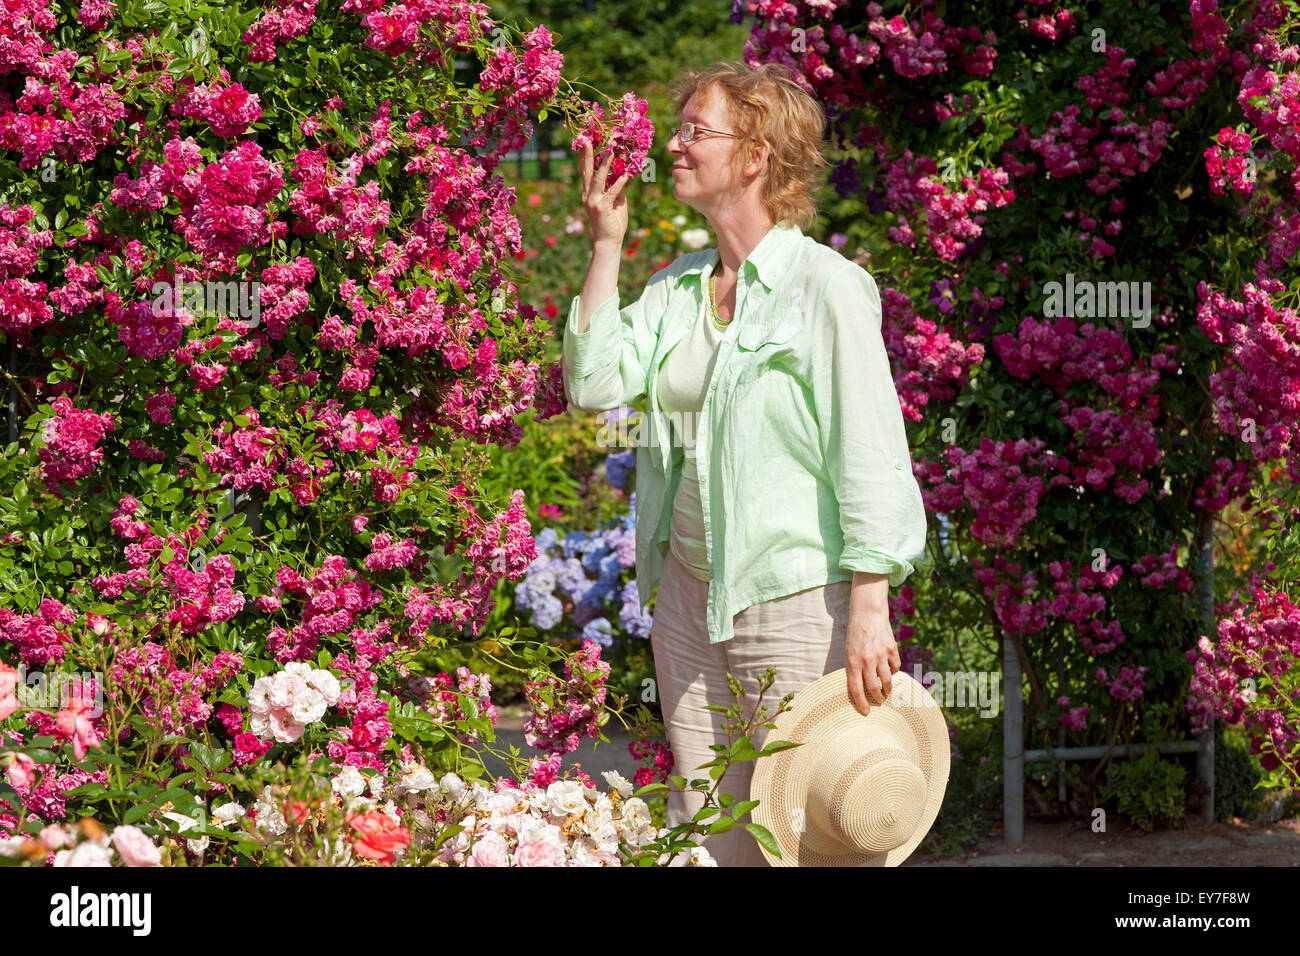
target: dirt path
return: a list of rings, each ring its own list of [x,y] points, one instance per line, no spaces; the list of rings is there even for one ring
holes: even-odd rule
[[[960,860],[939,860],[935,855],[918,852],[902,865],[957,866],[1274,866],[1300,867],[1300,818],[1267,824],[1242,821],[1208,823],[1198,818],[1186,818],[1181,828],[1161,830],[1147,834],[1121,824],[1106,833],[1096,833],[1075,821],[1045,822],[1026,821],[1024,842],[1018,848],[1005,845],[1000,830],[983,841],[977,853]]]

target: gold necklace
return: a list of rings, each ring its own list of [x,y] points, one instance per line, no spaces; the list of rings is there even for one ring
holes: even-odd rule
[[[712,316],[715,327],[721,330],[725,329],[734,316],[724,320],[720,320],[717,310],[714,287],[715,283],[716,275],[711,275],[709,288],[710,304],[712,312]]]

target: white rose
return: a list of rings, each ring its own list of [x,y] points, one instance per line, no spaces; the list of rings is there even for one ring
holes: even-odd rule
[[[601,820],[599,824],[589,829],[591,837],[600,849],[616,852],[618,844],[618,831],[613,820]]]
[[[183,833],[189,830],[198,828],[199,824],[194,818],[173,812],[165,812],[162,816],[178,824],[179,831]],[[198,854],[203,852],[208,846],[210,841],[207,835],[197,839],[187,839],[186,843],[191,852]]]
[[[328,704],[332,705],[336,704],[341,694],[341,686],[337,678],[329,670],[317,669],[311,672],[307,679],[308,683],[316,688],[325,698]]]
[[[674,225],[679,227],[685,224],[687,220],[685,215],[679,214],[674,216],[671,220]]]
[[[291,712],[294,720],[301,724],[308,724],[320,720],[325,714],[327,707],[326,698],[319,691],[310,688],[295,697]]]
[[[459,801],[466,794],[466,785],[455,773],[447,772],[439,781],[438,787],[441,793],[450,795],[454,800]]]
[[[269,696],[272,684],[272,678],[263,676],[257,679],[252,686],[249,693],[249,706],[255,713],[268,711],[270,706]]]
[[[564,845],[564,838],[559,827],[531,816],[525,816],[520,818],[517,834],[517,844],[521,845],[529,843],[543,843],[562,849]]]
[[[381,774],[376,774],[370,777],[368,789],[371,796],[377,800],[383,799],[385,795],[385,786],[386,782],[384,778]]]
[[[702,228],[696,228],[683,231],[680,238],[683,245],[689,249],[694,250],[698,250],[703,249],[709,240],[709,234],[707,230]]]
[[[691,866],[704,866],[717,867],[717,862],[709,853],[706,848],[699,846],[691,847],[689,860],[686,865]]]
[[[66,862],[60,863],[57,856],[55,866],[80,867],[108,867],[112,865],[112,851],[96,841],[84,841],[73,850],[60,852],[59,857],[64,853],[69,853]]]
[[[299,661],[294,661],[286,664],[283,670],[287,673],[298,675],[307,681],[312,671],[312,669],[309,664]]]
[[[332,790],[346,798],[358,796],[365,791],[367,784],[366,779],[355,766],[346,766],[331,782]]]
[[[354,813],[364,813],[374,809],[378,806],[378,801],[369,797],[357,796],[352,798],[348,801],[347,808],[348,811]]]
[[[525,795],[524,802],[525,811],[531,813],[543,816],[549,816],[551,809],[546,790],[539,788],[534,788]]]
[[[621,810],[622,822],[632,830],[641,830],[650,828],[652,824],[652,818],[648,807],[642,799],[633,797],[624,803]]]
[[[611,770],[603,772],[603,776],[609,786],[617,792],[623,798],[629,798],[633,791],[633,785],[619,773]]]
[[[212,816],[215,821],[223,825],[228,825],[245,816],[247,811],[240,804],[231,802],[217,807],[212,811]]]
[[[250,732],[263,739],[269,739],[271,733],[269,716],[264,713],[255,712],[250,715]]]
[[[488,805],[495,796],[495,791],[491,790],[475,780],[470,790],[474,808],[477,810],[485,810]]]
[[[567,816],[574,813],[584,812],[588,806],[585,794],[586,788],[578,781],[554,781],[547,789],[547,797],[552,813]]]
[[[434,789],[437,785],[437,781],[432,772],[426,767],[422,765],[417,765],[408,769],[404,775],[400,778],[395,787],[396,794],[415,793]]]
[[[266,785],[253,808],[256,813],[256,819],[255,824],[257,829],[272,836],[279,836],[286,832],[288,826],[278,802],[273,795],[270,785]]]

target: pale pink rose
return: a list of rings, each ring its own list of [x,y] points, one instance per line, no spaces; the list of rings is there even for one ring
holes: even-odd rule
[[[271,725],[271,730],[275,740],[285,743],[294,742],[301,738],[304,731],[304,725],[293,720],[291,715],[279,709],[270,711],[269,717]]]
[[[39,835],[39,841],[51,850],[57,850],[71,843],[72,839],[64,827],[59,825],[51,825],[42,829]]]
[[[8,767],[6,778],[9,784],[16,789],[21,790],[29,786],[34,782],[35,774],[35,762],[24,753],[14,753],[16,760]]]
[[[291,707],[296,696],[307,689],[307,685],[303,678],[295,674],[283,672],[274,676],[270,692],[269,699],[272,707]]]
[[[515,865],[522,867],[552,867],[565,866],[565,857],[562,850],[552,845],[543,843],[528,843],[518,847],[515,854]]]
[[[613,851],[605,850],[596,850],[591,855],[592,859],[604,866],[622,866],[622,861],[619,855]]]
[[[128,867],[148,867],[161,865],[161,855],[159,850],[152,842],[149,837],[136,827],[131,825],[122,825],[115,828],[112,834],[112,841],[118,852]]]
[[[70,739],[72,743],[75,759],[80,760],[84,758],[87,747],[98,743],[98,737],[91,721],[83,715],[91,709],[90,702],[77,698],[70,701],[68,709],[60,710],[56,715],[55,726],[60,734]]]
[[[506,842],[499,833],[490,832],[477,839],[465,866],[484,867],[503,867],[509,865],[509,851]]]

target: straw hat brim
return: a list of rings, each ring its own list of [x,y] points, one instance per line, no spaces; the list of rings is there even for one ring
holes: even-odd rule
[[[891,676],[891,693],[882,705],[873,703],[867,717],[857,713],[847,689],[847,671],[843,668],[824,676],[795,694],[791,710],[778,716],[764,743],[786,740],[802,744],[756,760],[749,797],[760,802],[752,812],[752,820],[772,832],[781,853],[780,859],[763,847],[763,855],[772,866],[898,866],[916,849],[931,827],[942,804],[950,769],[949,730],[941,708],[919,682],[900,671]],[[888,721],[926,780],[926,802],[910,839],[890,851],[867,853],[838,844],[807,823],[805,811],[814,747],[806,745],[822,735],[832,735],[858,721]],[[865,757],[845,771],[868,772],[871,758]]]

